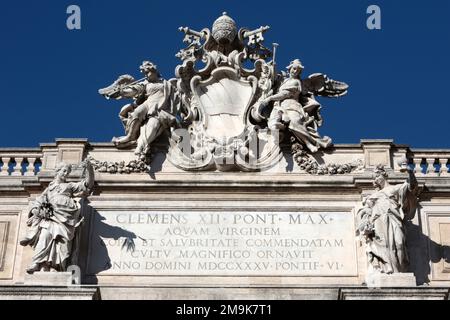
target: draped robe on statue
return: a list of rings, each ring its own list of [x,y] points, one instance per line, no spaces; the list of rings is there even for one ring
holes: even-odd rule
[[[57,270],[65,269],[66,260],[70,257],[72,242],[74,238],[76,229],[80,223],[80,204],[72,197],[87,191],[85,180],[78,183],[60,183],[52,182],[42,195],[37,198],[30,211],[30,218],[28,222],[30,229],[27,235],[24,245],[29,244],[34,248],[33,264],[40,264],[45,263]],[[41,218],[32,214],[34,209],[39,211],[45,204],[50,204],[52,209],[52,213],[48,219]]]
[[[280,113],[281,115],[281,120],[288,125],[288,129],[303,143],[319,148],[328,148],[331,144],[331,139],[327,137],[321,137],[312,122],[319,120],[317,119],[312,119],[304,110],[302,105],[299,101],[302,90],[301,80],[289,78],[280,86],[278,94],[282,94],[285,98],[281,101],[275,103],[274,107],[269,120],[269,126],[274,126],[280,119]]]
[[[135,151],[136,155],[145,155],[149,153],[151,144],[162,132],[176,123],[175,111],[176,107],[176,100],[175,89],[170,82],[165,80],[161,82],[139,84],[132,87],[138,92],[145,92],[146,98],[145,102],[138,106],[132,113],[130,124],[135,118],[142,124],[139,137],[137,141],[137,147]]]
[[[375,271],[388,274],[402,272],[407,272],[409,264],[406,242],[406,236],[404,220],[414,215],[416,198],[410,189],[410,184],[406,182],[404,184],[396,185],[389,185],[370,196],[369,199],[374,202],[371,214],[373,222],[374,235],[370,239],[367,244],[367,251],[370,264]],[[360,216],[365,211],[360,210]]]

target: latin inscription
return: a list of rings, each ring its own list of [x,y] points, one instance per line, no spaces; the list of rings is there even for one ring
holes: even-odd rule
[[[100,213],[100,220],[95,222],[91,242],[90,260],[92,264],[104,265],[96,251],[102,249],[95,245],[95,235],[99,235],[98,240],[103,250],[106,246],[108,262],[100,273],[109,274],[175,275],[250,276],[348,276],[357,274],[353,220],[353,214],[344,212],[326,213],[278,212],[274,213],[234,212],[183,212],[179,213],[165,212],[123,212],[111,211]]]

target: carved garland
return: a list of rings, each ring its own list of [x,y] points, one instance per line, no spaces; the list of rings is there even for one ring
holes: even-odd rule
[[[342,164],[330,163],[321,165],[309,154],[305,151],[300,143],[294,143],[292,146],[292,154],[295,161],[302,171],[312,175],[335,175],[348,174],[364,170],[364,164],[362,160],[354,161],[356,162]]]

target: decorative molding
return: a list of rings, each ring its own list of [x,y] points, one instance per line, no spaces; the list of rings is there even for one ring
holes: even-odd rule
[[[0,221],[0,272],[4,271],[5,262],[9,233],[9,228],[10,222],[8,221]]]

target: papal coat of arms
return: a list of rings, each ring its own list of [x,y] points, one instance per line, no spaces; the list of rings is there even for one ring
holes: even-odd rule
[[[185,35],[184,42],[188,45],[176,55],[183,63],[176,68],[176,79],[162,80],[155,64],[145,60],[140,68],[145,77],[139,81],[128,75],[123,75],[110,86],[99,91],[105,97],[115,99],[129,98],[134,101],[124,106],[119,115],[125,127],[125,136],[112,139],[118,148],[135,148],[136,160],[130,172],[140,166],[144,168],[151,164],[152,144],[165,132],[169,138],[167,158],[178,168],[189,171],[218,170],[260,171],[268,169],[278,163],[283,154],[280,147],[281,143],[291,145],[297,163],[312,173],[333,173],[330,169],[314,162],[310,156],[333,145],[331,139],[320,135],[317,129],[322,125],[321,108],[315,96],[338,97],[347,94],[348,85],[331,79],[323,74],[314,74],[305,79],[300,78],[304,67],[299,59],[293,60],[287,68],[287,72],[277,70],[276,57],[277,43],[270,49],[264,45],[264,34],[270,27],[263,27],[253,30],[242,28],[238,30],[235,21],[225,13],[215,21],[211,30],[207,28],[197,31],[184,27],[179,28]],[[351,171],[354,165],[348,164],[340,171]]]

